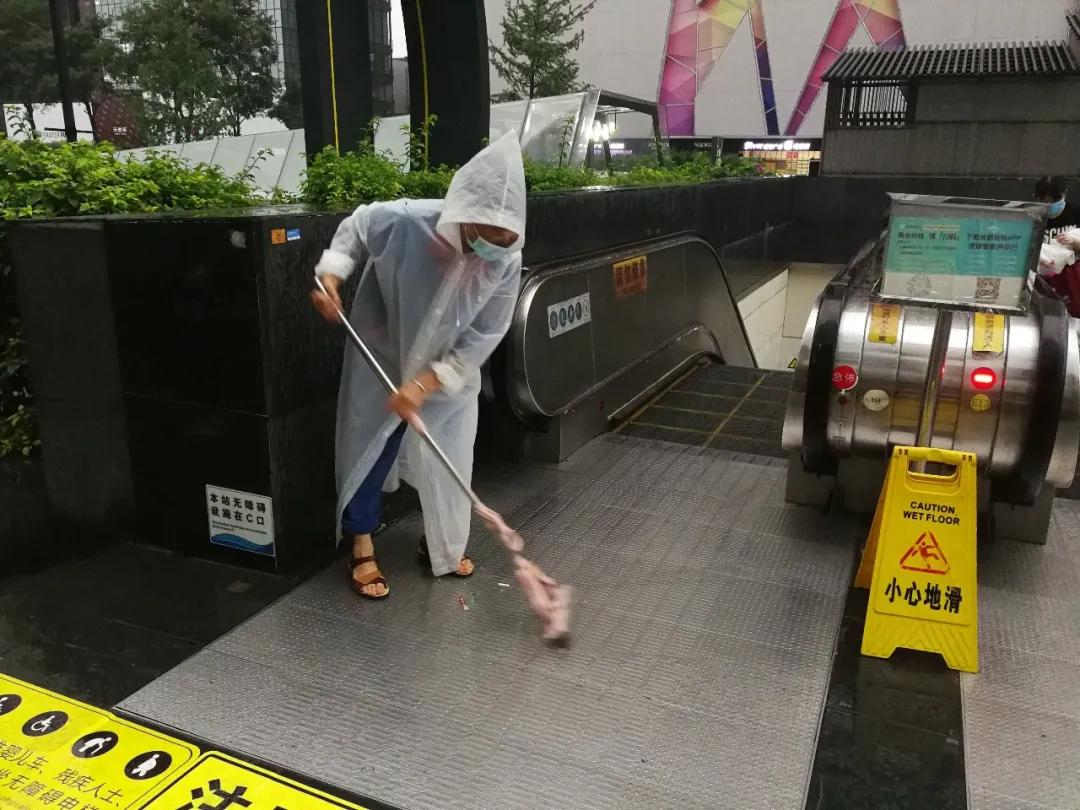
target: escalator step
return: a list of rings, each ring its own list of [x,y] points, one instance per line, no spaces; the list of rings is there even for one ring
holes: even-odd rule
[[[780,443],[791,375],[788,371],[770,371],[719,365],[702,366],[680,380],[618,429],[621,434],[642,438],[776,458],[786,457]]]

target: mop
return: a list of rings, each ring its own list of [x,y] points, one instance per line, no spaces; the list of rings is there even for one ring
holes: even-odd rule
[[[542,637],[550,645],[560,647],[570,646],[569,619],[571,592],[570,586],[560,585],[534,563],[523,556],[524,542],[520,534],[508,525],[500,514],[485,505],[431,436],[418,414],[413,414],[407,421],[438,459],[472,504],[475,513],[511,554],[515,570],[515,578],[524,591],[528,604],[543,623]],[[352,341],[390,396],[397,394],[397,387],[381,367],[373,354],[357,333],[342,310],[335,306],[337,315]],[[320,278],[316,277],[316,285],[323,294],[329,296]]]

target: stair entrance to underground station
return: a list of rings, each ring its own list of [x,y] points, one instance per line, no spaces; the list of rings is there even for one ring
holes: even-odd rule
[[[596,438],[561,464],[492,465],[477,471],[476,490],[523,532],[531,551],[555,577],[576,586],[573,647],[559,652],[540,645],[532,615],[512,587],[512,568],[499,549],[479,535],[469,547],[479,569],[469,581],[432,581],[413,560],[421,523],[407,517],[376,540],[381,566],[394,588],[386,604],[363,603],[351,593],[343,564],[334,565],[122,704],[131,717],[169,726],[245,757],[283,766],[353,794],[397,807],[548,807],[571,802],[588,806],[801,807],[853,561],[858,522],[784,503],[779,414],[786,392],[783,374],[709,364],[685,376],[615,432]],[[649,431],[670,431],[665,440],[648,437]]]

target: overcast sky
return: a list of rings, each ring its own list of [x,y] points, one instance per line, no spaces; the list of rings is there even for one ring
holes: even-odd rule
[[[401,9],[401,0],[391,0],[391,33],[393,48],[393,58],[405,57],[407,54],[406,42]]]

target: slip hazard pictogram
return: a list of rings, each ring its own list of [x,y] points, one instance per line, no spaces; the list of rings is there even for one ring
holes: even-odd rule
[[[926,531],[921,534],[916,541],[907,551],[900,560],[900,568],[905,570],[922,573],[943,575],[949,573],[950,566],[936,538],[932,532]]]

